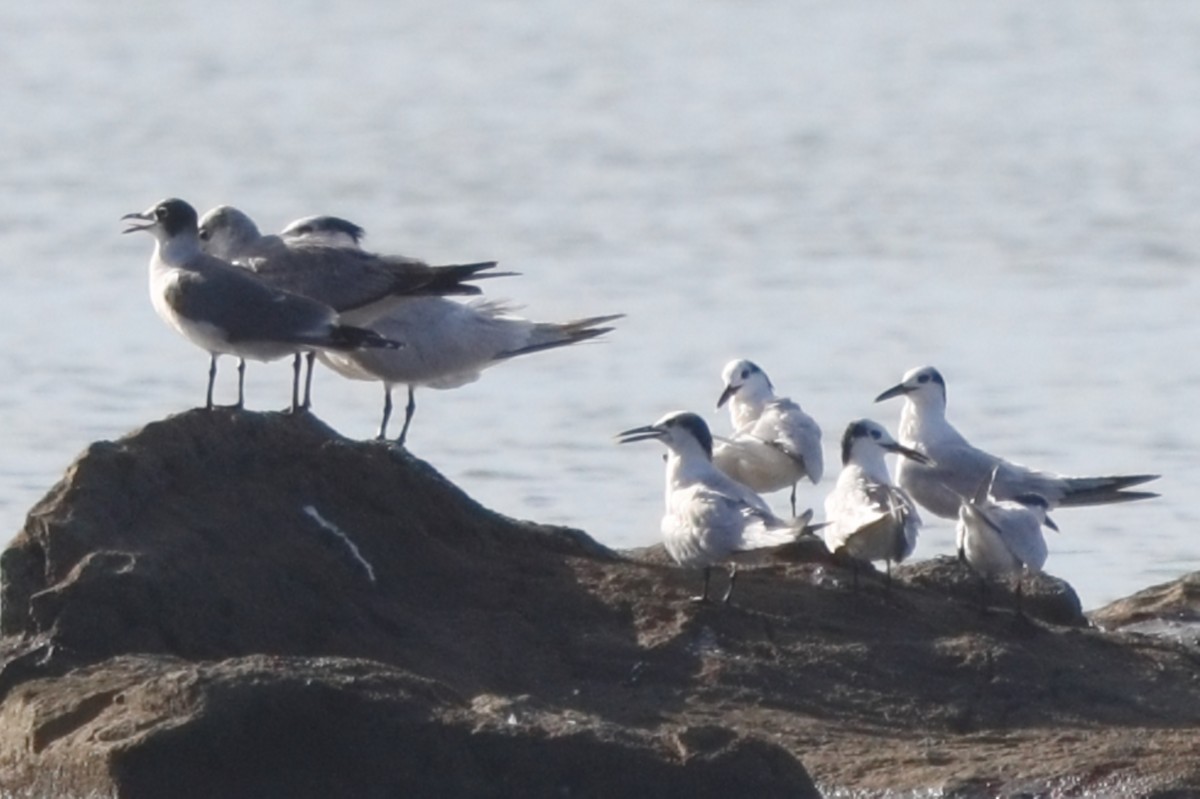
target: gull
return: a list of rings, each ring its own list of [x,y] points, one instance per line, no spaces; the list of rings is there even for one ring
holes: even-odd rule
[[[146,231],[155,237],[155,246],[150,262],[150,292],[154,309],[165,322],[193,343],[211,353],[205,408],[211,409],[217,362],[220,354],[231,354],[239,357],[238,408],[244,407],[244,359],[267,361],[309,349],[352,350],[362,347],[397,348],[402,345],[363,328],[342,324],[337,313],[326,304],[269,286],[249,272],[201,251],[197,231],[197,213],[191,205],[175,197],[162,201],[144,212],[127,214],[122,219],[139,221],[122,232]]]
[[[956,546],[960,560],[965,562],[981,577],[981,589],[986,591],[985,578],[1017,573],[1016,612],[1021,613],[1023,574],[1041,572],[1048,554],[1042,526],[1058,531],[1057,526],[1047,514],[1048,504],[1043,496],[1027,493],[1012,499],[998,500],[989,494],[997,474],[998,466],[972,498],[962,498],[956,529]]]
[[[413,257],[376,255],[357,248],[364,230],[350,221],[330,216],[307,217],[290,223],[280,235],[263,235],[251,217],[235,207],[223,205],[206,212],[199,222],[198,235],[204,252],[250,269],[267,284],[328,304],[349,323],[360,325],[393,308],[406,297],[415,295],[480,294],[479,288],[464,281],[508,275],[513,273],[479,274],[496,266],[495,261],[433,267]],[[293,367],[293,409],[311,407],[312,354],[310,350],[303,402],[298,401],[301,357],[297,355]]]
[[[791,487],[791,511],[794,516],[796,509],[796,483],[805,476],[815,485],[823,475],[823,459],[820,427],[790,398],[775,396],[771,381],[762,369],[749,360],[733,360],[724,367],[722,375],[725,387],[717,402],[717,409],[728,403],[730,415],[735,431],[731,438],[718,438],[713,457],[716,466],[731,477],[758,492],[765,493]]]
[[[651,425],[630,429],[618,434],[618,443],[656,439],[667,446],[665,512],[660,525],[666,550],[677,563],[685,567],[702,567],[704,571],[704,591],[696,600],[707,602],[712,565],[728,563],[730,568],[729,585],[722,602],[728,603],[734,587],[738,561],[752,558],[755,551],[787,544],[818,528],[809,525],[811,510],[790,520],[784,520],[774,515],[760,496],[720,471],[712,463],[713,439],[706,423],[697,414],[681,411],[667,414]]]
[[[1032,469],[1003,459],[972,446],[946,418],[946,383],[936,368],[926,366],[910,370],[899,384],[881,393],[875,402],[901,396],[905,399],[900,419],[899,440],[905,445],[926,454],[932,463],[904,460],[897,468],[897,482],[923,507],[940,517],[957,519],[962,496],[974,496],[976,488],[995,472],[991,493],[999,499],[1014,499],[1023,495],[1038,495],[1046,501],[1048,507],[1106,504],[1156,497],[1156,493],[1123,490],[1156,479],[1158,474],[1092,477],[1070,477]]]
[[[872,420],[862,419],[849,423],[842,438],[842,468],[834,488],[825,501],[826,526],[822,532],[830,553],[845,553],[853,559],[855,587],[858,582],[858,561],[885,560],[889,586],[891,562],[901,562],[914,551],[921,520],[911,499],[904,491],[892,484],[885,461],[885,454],[894,453],[918,462],[929,462],[925,456],[896,442],[886,429]]]
[[[384,441],[393,406],[392,391],[395,384],[406,384],[408,391],[405,420],[396,443],[403,447],[415,410],[415,387],[422,386],[438,389],[456,388],[478,380],[483,369],[524,354],[570,345],[605,334],[614,329],[606,324],[620,318],[622,314],[589,317],[561,323],[534,322],[514,315],[507,303],[478,299],[463,303],[437,297],[412,297],[388,314],[371,321],[370,328],[386,338],[405,341],[406,348],[394,351],[320,352],[321,361],[346,378],[383,382],[385,394],[383,414],[377,438]]]

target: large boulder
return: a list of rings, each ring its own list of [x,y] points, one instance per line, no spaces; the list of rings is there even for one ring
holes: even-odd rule
[[[1198,651],[1184,642],[1104,632],[1081,626],[1074,594],[1051,579],[1030,589],[1024,617],[1000,594],[984,613],[968,575],[949,559],[904,566],[890,582],[866,572],[855,591],[849,570],[817,546],[793,548],[774,564],[741,574],[732,606],[693,603],[701,576],[666,563],[655,547],[633,559],[600,546],[579,531],[515,521],[482,508],[423,462],[390,445],[346,441],[312,416],[191,411],[88,449],[40,504],[0,561],[0,790],[20,796],[222,797],[395,796],[815,796],[814,781],[836,793],[933,792],[964,797],[1033,793],[1152,795],[1200,789]]]
[[[815,795],[801,763],[777,745],[729,730],[713,742],[681,723],[642,727],[608,719],[607,698],[585,688],[598,677],[626,676],[641,658],[626,608],[607,604],[580,582],[569,559],[615,565],[620,557],[577,531],[514,521],[482,508],[425,464],[393,446],[347,441],[310,416],[217,411],[191,411],[148,426],[119,441],[94,443],[29,515],[27,525],[0,558],[6,659],[0,672],[0,786],[56,795],[155,797],[457,796],[687,794],[714,796],[749,787],[765,796]]]

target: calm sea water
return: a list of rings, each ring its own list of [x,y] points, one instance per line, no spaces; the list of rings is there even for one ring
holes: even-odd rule
[[[988,4],[675,0],[663,2],[315,3],[96,4],[80,0],[0,8],[6,112],[0,120],[0,267],[3,271],[0,530],[15,534],[28,510],[90,441],[113,437],[202,401],[207,358],[156,319],[145,292],[149,237],[119,235],[118,217],[173,194],[203,208],[233,202],[271,229],[310,212],[340,213],[367,226],[370,247],[445,262],[494,258],[524,275],[488,286],[542,320],[623,311],[629,316],[606,341],[508,363],[457,392],[421,391],[409,446],[483,502],[510,515],[577,526],[615,548],[657,541],[663,465],[656,445],[615,447],[611,434],[683,407],[703,413],[720,433],[729,422],[714,410],[725,360],[750,356],[824,425],[830,475],[800,496],[818,509],[836,474],[837,439],[848,420],[869,414],[894,428],[900,407],[870,401],[912,365],[936,364],[948,378],[951,417],[974,442],[1016,460],[1066,473],[1162,472],[1161,499],[1112,508],[1059,511],[1048,568],[1073,583],[1089,607],[1200,567],[1197,519],[1200,296],[1200,5],[1183,0],[1154,3],[1012,0]],[[368,438],[377,427],[382,390],[319,373],[316,411],[346,435]],[[252,366],[247,384],[250,408],[281,408],[289,397],[286,365]],[[917,558],[952,551],[953,528],[940,520],[923,531]],[[232,362],[219,392],[232,399]]]

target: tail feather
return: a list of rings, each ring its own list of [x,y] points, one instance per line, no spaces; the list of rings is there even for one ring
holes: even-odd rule
[[[828,525],[826,522],[810,524],[813,514],[812,509],[808,509],[795,517],[788,520],[784,525],[755,527],[745,532],[743,550],[750,550],[780,546],[790,544],[807,535],[814,535],[816,531]]]
[[[1112,476],[1087,478],[1065,477],[1066,489],[1059,504],[1063,506],[1074,506],[1117,503],[1158,497],[1158,493],[1143,491],[1125,491],[1124,489],[1157,479],[1160,475],[1142,474],[1144,475]]]
[[[405,347],[404,343],[385,338],[373,330],[347,325],[339,325],[332,328],[328,341],[322,344],[329,349],[342,350],[353,350],[367,348],[399,349]]]
[[[540,323],[535,326],[529,343],[516,349],[503,352],[495,356],[498,360],[568,345],[594,338],[612,331],[613,327],[604,325],[608,322],[623,318],[624,314],[614,314],[574,320],[563,323]]]
[[[434,267],[434,277],[422,288],[421,293],[435,295],[477,295],[483,292],[478,287],[463,282],[485,279],[520,275],[516,272],[490,272],[486,274],[479,274],[498,266],[496,261],[465,264],[455,264]]]

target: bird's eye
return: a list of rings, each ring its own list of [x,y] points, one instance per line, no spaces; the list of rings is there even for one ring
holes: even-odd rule
[[[168,210],[166,206],[160,206],[155,209],[155,217],[158,219],[164,219],[168,214]]]
[[[881,433],[877,430],[870,430],[870,434],[872,438],[877,440],[881,438]]]
[[[926,383],[930,380],[930,376],[927,374],[921,374],[918,378],[918,383],[922,384]]]
[[[210,231],[206,228],[201,227],[198,232],[198,236],[200,240],[205,241],[209,240],[211,235]]]
[[[749,370],[747,369],[748,370],[743,370],[740,375],[741,379],[745,380],[746,379],[747,379],[749,374]]]

